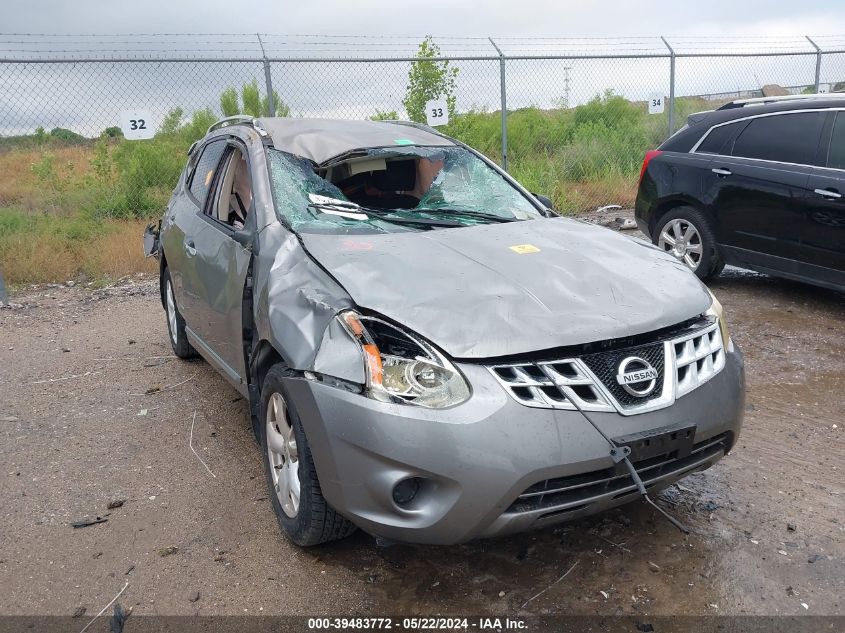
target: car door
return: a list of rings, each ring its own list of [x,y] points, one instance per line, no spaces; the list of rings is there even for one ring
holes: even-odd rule
[[[706,194],[719,224],[719,240],[728,260],[736,263],[778,268],[787,260],[801,259],[801,249],[799,237],[804,220],[803,205],[812,168],[810,164],[818,148],[825,112],[782,112],[751,117],[732,141],[729,153],[713,155]]]
[[[196,149],[189,162],[185,177],[185,186],[173,199],[165,215],[166,231],[163,231],[163,246],[171,276],[176,304],[188,327],[195,327],[199,317],[198,312],[201,299],[197,293],[198,284],[195,255],[193,240],[198,228],[197,214],[205,205],[212,188],[213,180],[227,147],[225,139],[211,141]]]
[[[831,133],[824,138],[819,167],[814,167],[810,175],[805,211],[806,215],[805,228],[801,235],[806,261],[814,266],[822,267],[827,270],[817,270],[813,272],[824,277],[820,281],[833,280],[841,286],[845,283],[845,111],[830,112],[833,119]]]
[[[235,239],[235,228],[227,220],[230,198],[232,194],[234,172],[247,154],[245,147],[231,139],[226,146],[219,164],[212,177],[211,189],[204,205],[198,208],[186,239],[186,248],[190,258],[192,275],[185,279],[185,293],[192,295],[193,309],[190,322],[186,317],[186,329],[190,341],[210,363],[216,366],[231,382],[242,390],[246,389],[242,320],[243,294],[251,258],[251,251]],[[243,231],[254,231],[254,214],[247,210],[247,221]]]

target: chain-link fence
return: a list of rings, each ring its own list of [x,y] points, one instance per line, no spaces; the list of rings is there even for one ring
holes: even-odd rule
[[[791,93],[845,90],[845,37],[554,39],[479,38],[438,38],[421,58],[420,40],[405,38],[369,38],[227,34],[223,35],[54,36],[0,35],[0,225],[13,214],[44,212],[69,215],[84,212],[105,217],[151,217],[165,204],[190,146],[217,118],[237,112],[335,118],[407,118],[409,92],[434,90],[443,68],[457,69],[449,92],[455,103],[444,131],[476,147],[507,168],[531,190],[551,196],[561,211],[579,213],[609,204],[632,206],[643,152],[659,144],[693,112],[713,108],[733,99]],[[121,111],[144,111],[153,138],[127,141],[120,126]],[[425,63],[429,85],[410,82],[409,74],[418,64]]]

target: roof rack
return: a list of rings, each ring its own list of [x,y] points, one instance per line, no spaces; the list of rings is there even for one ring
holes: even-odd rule
[[[267,134],[263,127],[258,120],[258,119],[249,115],[233,115],[235,116],[226,117],[216,122],[209,127],[206,133],[207,134],[220,129],[236,125],[250,125],[263,136],[266,136]]]
[[[735,100],[721,106],[717,110],[723,110],[748,106],[751,105],[761,105],[771,103],[820,99],[845,99],[845,93],[817,93],[813,94],[802,94],[752,98]]]

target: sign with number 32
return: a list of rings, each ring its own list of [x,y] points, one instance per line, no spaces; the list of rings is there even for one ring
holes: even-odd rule
[[[446,99],[441,98],[433,100],[427,101],[425,106],[426,112],[427,124],[430,126],[438,126],[447,125],[449,122],[449,114]]]
[[[151,112],[144,110],[129,110],[120,112],[120,126],[125,138],[129,140],[136,140],[149,139],[153,138],[155,131],[151,119]]]

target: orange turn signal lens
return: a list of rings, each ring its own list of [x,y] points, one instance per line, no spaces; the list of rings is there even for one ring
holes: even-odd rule
[[[364,344],[362,347],[365,354],[370,376],[371,384],[376,384],[381,385],[383,376],[383,367],[380,352],[375,344]]]

